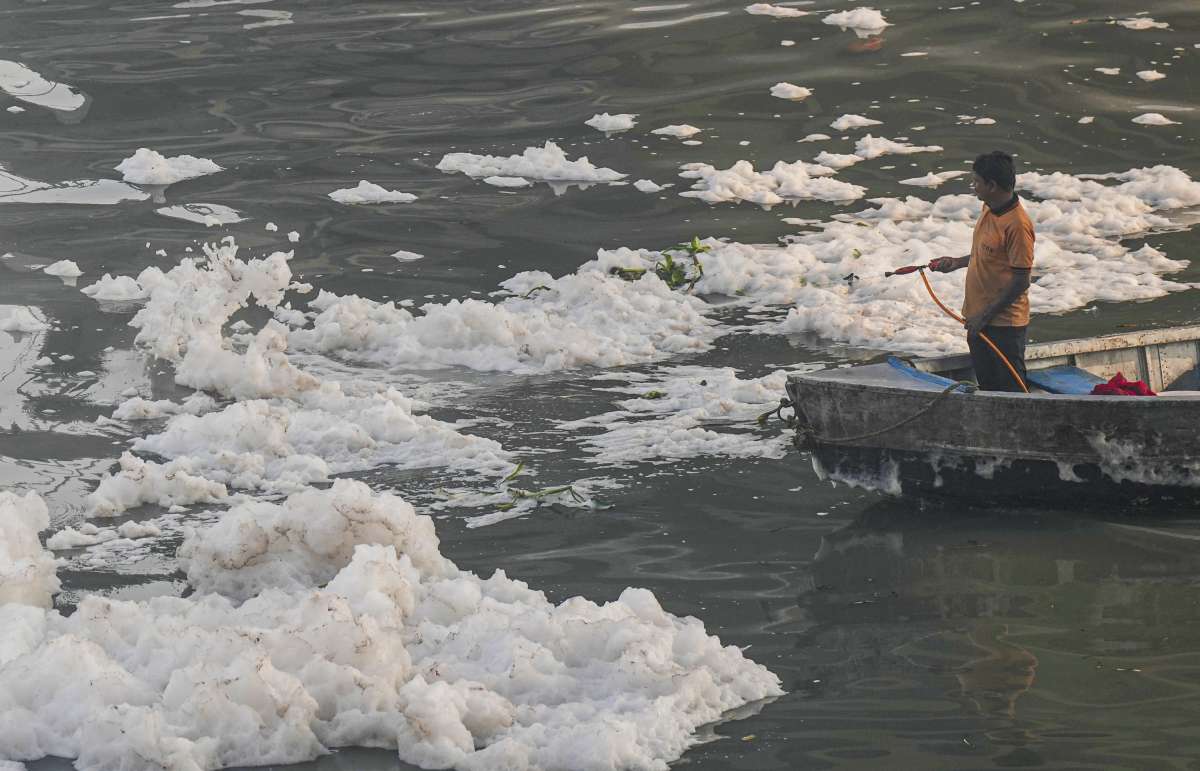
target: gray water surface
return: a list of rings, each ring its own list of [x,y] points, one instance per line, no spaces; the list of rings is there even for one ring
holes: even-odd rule
[[[210,158],[227,171],[169,187],[164,203],[209,202],[231,206],[250,219],[214,229],[161,216],[154,200],[92,206],[12,202],[0,191],[0,304],[37,305],[57,326],[41,337],[0,334],[0,484],[42,492],[58,525],[80,519],[84,497],[132,438],[116,427],[92,427],[130,386],[163,398],[182,395],[166,373],[134,351],[130,308],[106,308],[30,266],[76,259],[88,284],[100,275],[174,265],[188,247],[229,234],[251,255],[279,248],[283,232],[300,232],[292,269],[325,290],[380,299],[477,297],[520,270],[569,273],[603,247],[662,247],[699,235],[768,244],[795,230],[782,217],[825,218],[846,208],[816,201],[769,211],[748,205],[711,206],[677,196],[679,163],[794,160],[816,150],[795,140],[826,128],[832,116],[878,109],[895,126],[930,125],[918,139],[946,147],[936,158],[862,165],[838,175],[877,196],[934,194],[897,184],[902,177],[949,168],[997,146],[1018,153],[1023,170],[1106,173],[1163,163],[1200,175],[1200,11],[1193,0],[947,3],[898,0],[879,7],[891,23],[877,51],[812,16],[790,21],[751,16],[736,2],[616,2],[277,0],[256,4],[6,0],[0,4],[0,55],[87,93],[85,109],[0,112],[0,168],[25,178],[48,181],[118,178],[112,168],[140,146]],[[442,551],[461,566],[487,574],[498,567],[561,600],[578,594],[603,602],[630,585],[649,587],[674,614],[699,616],[711,632],[780,675],[788,695],[714,727],[677,765],[697,769],[1200,769],[1200,519],[1188,512],[1045,510],[1034,500],[1015,510],[903,501],[819,482],[803,452],[777,460],[698,459],[625,468],[599,511],[545,507],[523,517],[472,530],[458,512],[438,515]],[[604,412],[615,401],[582,371],[535,377],[450,371],[422,377],[469,386],[433,403],[437,418],[499,418],[470,430],[537,456],[541,483],[566,483],[594,471],[553,422]],[[543,183],[511,194],[433,168],[447,151],[512,154],[550,139],[598,164],[677,186],[650,197],[623,185],[556,190]],[[1196,292],[1139,303],[1096,303],[1097,311],[1035,318],[1032,336],[1040,340],[1197,322]],[[801,362],[845,363],[873,355],[821,340],[734,334],[705,354],[671,362],[737,367],[750,377]],[[184,591],[166,545],[135,569],[64,571],[63,609],[91,590],[131,598]],[[638,113],[643,128],[683,122],[705,126],[704,144],[693,148],[647,135],[605,138],[582,121],[604,111]],[[420,197],[404,206],[343,207],[325,196],[359,176]],[[394,752],[345,750],[299,769],[396,768]],[[439,475],[379,469],[361,477],[418,495],[443,481]],[[1191,230],[1139,238],[1177,259],[1192,259],[1200,240]],[[1132,33],[1103,21],[1144,11],[1172,28]],[[770,85],[787,79],[815,89],[800,105],[766,97]],[[1155,104],[1183,124],[1150,130],[1128,122]],[[268,26],[245,10],[287,11],[290,22]],[[993,116],[995,125],[954,124],[946,114]],[[1147,88],[1131,74],[1157,68],[1169,76]],[[399,264],[388,255],[400,247],[427,257]],[[1105,79],[1096,66],[1120,66],[1125,76]],[[1172,278],[1200,282],[1196,265]]]

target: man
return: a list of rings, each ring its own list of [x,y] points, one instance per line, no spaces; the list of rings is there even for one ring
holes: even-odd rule
[[[970,352],[978,384],[982,390],[1019,392],[1023,390],[1006,366],[980,337],[981,332],[987,335],[1008,360],[1024,383],[1026,374],[1024,359],[1029,319],[1028,291],[1034,256],[1034,228],[1015,191],[1015,171],[1012,157],[1000,150],[979,155],[973,163],[972,190],[983,203],[982,212],[975,226],[970,257],[941,257],[928,264],[931,270],[947,273],[966,267],[965,297],[962,309]]]

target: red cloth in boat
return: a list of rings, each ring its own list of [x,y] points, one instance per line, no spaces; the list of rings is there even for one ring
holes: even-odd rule
[[[1148,387],[1143,381],[1127,381],[1122,373],[1118,373],[1106,383],[1097,384],[1090,394],[1095,395],[1138,396],[1156,396],[1155,392]]]

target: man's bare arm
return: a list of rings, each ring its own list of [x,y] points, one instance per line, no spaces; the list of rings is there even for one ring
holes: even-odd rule
[[[955,271],[968,266],[970,260],[970,256],[959,257],[958,258],[945,256],[934,260],[929,264],[929,268],[933,271],[947,273]]]

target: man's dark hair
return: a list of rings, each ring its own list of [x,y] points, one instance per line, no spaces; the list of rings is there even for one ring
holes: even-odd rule
[[[1015,174],[1013,158],[1007,153],[999,150],[981,154],[974,161],[972,170],[983,179],[991,182],[1004,190],[1013,190],[1015,186]]]

